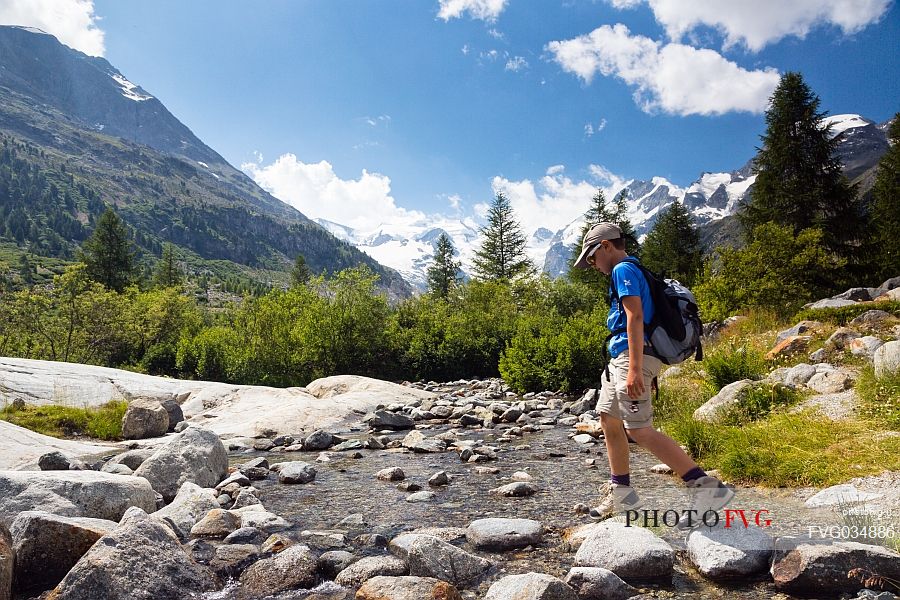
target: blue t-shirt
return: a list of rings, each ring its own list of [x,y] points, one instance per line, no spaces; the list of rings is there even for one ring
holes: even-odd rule
[[[640,268],[632,262],[624,260],[612,268],[611,279],[611,288],[617,292],[619,298],[627,296],[640,296],[643,310],[643,319],[646,326],[651,320],[654,313],[654,308],[647,282]],[[618,299],[613,298],[611,304],[607,320],[607,327],[610,332],[621,329],[622,333],[614,335],[609,341],[609,355],[614,358],[627,349],[628,345],[626,326],[627,316]],[[647,332],[645,327],[645,341],[647,338]]]

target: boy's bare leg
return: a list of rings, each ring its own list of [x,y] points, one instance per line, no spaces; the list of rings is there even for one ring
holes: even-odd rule
[[[624,475],[630,473],[628,441],[622,420],[602,412],[600,416],[610,467],[610,475]]]
[[[638,444],[652,453],[663,462],[675,471],[679,476],[683,476],[698,465],[672,438],[658,431],[651,426],[628,430],[629,435]],[[610,462],[612,462],[612,451],[610,451]]]

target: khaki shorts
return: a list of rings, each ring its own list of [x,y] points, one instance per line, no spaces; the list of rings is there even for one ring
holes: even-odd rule
[[[622,420],[626,429],[635,429],[652,426],[653,409],[651,395],[651,383],[661,370],[662,362],[654,356],[644,354],[642,364],[644,391],[642,395],[634,399],[629,398],[626,385],[629,362],[627,350],[609,362],[609,378],[607,382],[606,373],[602,374],[602,385],[596,407],[597,412],[604,413]]]

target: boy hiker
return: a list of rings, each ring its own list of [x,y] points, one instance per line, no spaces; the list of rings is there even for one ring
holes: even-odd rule
[[[584,237],[581,252],[574,266],[578,268],[593,268],[611,276],[610,308],[606,324],[612,335],[609,342],[610,363],[604,372],[596,409],[600,414],[610,467],[611,481],[601,487],[601,504],[590,511],[591,518],[604,519],[620,511],[637,510],[643,503],[630,484],[628,436],[671,468],[682,478],[693,497],[690,518],[686,514],[679,522],[679,527],[689,527],[700,524],[706,510],[718,511],[730,501],[735,493],[715,477],[708,476],[673,439],[652,427],[651,383],[661,370],[662,362],[652,354],[644,329],[653,317],[654,307],[647,281],[641,270],[626,253],[621,229],[613,223],[605,222],[591,227]]]

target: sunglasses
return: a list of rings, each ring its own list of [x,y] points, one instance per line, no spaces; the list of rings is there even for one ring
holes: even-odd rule
[[[589,253],[586,257],[586,261],[592,268],[595,264],[596,259],[594,255],[602,246],[602,243],[596,245]]]

